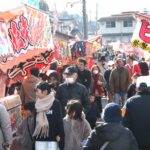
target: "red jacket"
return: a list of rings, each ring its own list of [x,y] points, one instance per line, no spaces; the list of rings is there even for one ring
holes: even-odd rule
[[[141,72],[140,68],[138,64],[133,64],[135,65],[131,66],[128,64],[126,64],[125,67],[129,69],[131,78],[135,73],[141,74]]]

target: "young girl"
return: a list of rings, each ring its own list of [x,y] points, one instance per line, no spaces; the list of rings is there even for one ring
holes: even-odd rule
[[[83,109],[81,103],[77,100],[70,100],[67,104],[66,110],[67,112],[66,118],[65,116],[64,121],[65,139],[65,146],[64,150],[82,150],[82,146],[86,140],[89,135],[90,135],[91,129],[89,124],[85,118],[85,116],[82,111]]]
[[[64,146],[64,131],[63,122],[60,110],[60,105],[59,101],[55,100],[54,94],[55,93],[51,92],[51,88],[49,84],[45,82],[41,82],[38,86],[37,84],[36,92],[36,96],[37,98],[35,106],[36,112],[36,122],[35,129],[33,135],[35,138],[35,150],[58,150],[58,147],[57,142],[59,145],[59,149],[62,150],[63,150]]]

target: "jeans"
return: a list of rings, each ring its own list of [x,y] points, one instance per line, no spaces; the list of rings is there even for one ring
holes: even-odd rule
[[[113,98],[115,103],[120,104],[119,100],[120,101],[121,99],[121,106],[124,106],[125,102],[127,98],[127,92],[117,92],[119,93],[115,93]]]
[[[53,142],[55,141],[51,142],[43,141],[45,142],[41,141],[36,141],[35,144],[35,150],[59,150],[57,142]]]

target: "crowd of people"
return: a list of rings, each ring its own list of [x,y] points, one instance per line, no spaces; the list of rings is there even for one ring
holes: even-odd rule
[[[26,111],[26,115],[19,127],[14,138],[12,138],[10,122],[10,119],[4,107],[0,105],[0,150],[4,150],[4,148],[10,148],[12,142],[20,146],[20,150],[83,150],[134,150],[150,150],[150,135],[149,131],[150,121],[150,111],[149,107],[150,101],[150,86],[149,65],[144,58],[139,62],[131,55],[124,57],[124,55],[120,53],[115,56],[112,60],[107,60],[105,56],[101,56],[93,61],[91,69],[89,69],[87,61],[83,58],[78,59],[77,64],[64,66],[62,70],[58,69],[57,63],[52,64],[49,70],[43,73],[37,68],[32,68],[29,75],[20,83],[13,84],[8,90],[9,95],[16,93],[20,95],[22,103],[22,108]],[[103,109],[102,98],[105,98],[108,103]]]

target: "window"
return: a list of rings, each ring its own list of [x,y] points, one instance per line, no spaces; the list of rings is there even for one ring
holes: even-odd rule
[[[123,24],[124,27],[132,27],[133,26],[132,21],[133,20],[127,20],[129,21],[124,21]]]
[[[115,28],[116,26],[115,22],[113,21],[109,21],[107,22],[106,23],[106,28]]]

